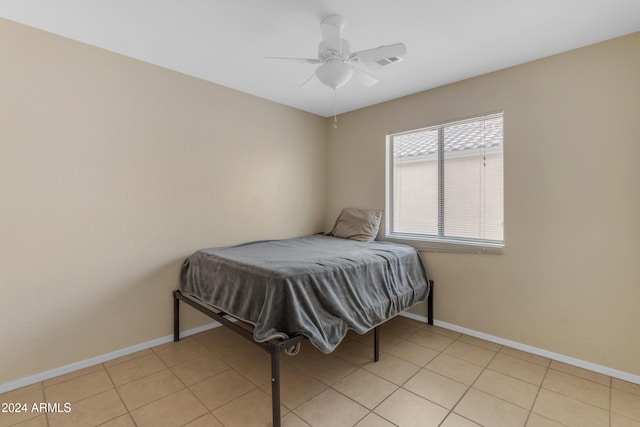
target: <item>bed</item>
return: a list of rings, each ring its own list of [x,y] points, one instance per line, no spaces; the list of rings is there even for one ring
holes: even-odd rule
[[[433,283],[429,280],[420,256],[413,247],[389,242],[360,241],[321,234],[290,239],[254,242],[228,247],[201,249],[187,258],[182,265],[179,290],[174,291],[174,341],[179,341],[179,301],[185,302],[259,345],[271,354],[273,427],[280,426],[280,395],[279,352],[294,354],[305,339],[324,353],[332,352],[350,330],[363,334],[374,329],[374,361],[379,359],[379,339],[378,326],[419,302],[428,300],[428,322],[433,324]]]

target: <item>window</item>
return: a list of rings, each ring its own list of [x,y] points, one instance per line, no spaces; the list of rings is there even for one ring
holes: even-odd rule
[[[387,135],[386,238],[406,241],[422,249],[462,251],[479,251],[496,252],[504,246],[503,183],[503,112],[488,115],[415,130]]]

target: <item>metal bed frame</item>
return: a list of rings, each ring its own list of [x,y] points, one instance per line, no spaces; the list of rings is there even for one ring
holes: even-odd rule
[[[295,335],[285,340],[272,340],[265,342],[257,342],[253,340],[253,335],[251,331],[238,325],[237,322],[242,322],[231,315],[221,311],[217,311],[209,306],[181,293],[180,290],[173,291],[174,305],[174,342],[178,342],[180,338],[179,302],[181,301],[196,309],[237,333],[253,343],[257,345],[271,355],[272,410],[273,427],[281,427],[281,420],[280,377],[280,351],[291,348],[301,343],[306,338],[302,335]],[[428,313],[428,324],[433,325],[433,302],[434,282],[429,280],[430,290],[427,301]],[[377,325],[374,329],[374,362],[379,362],[379,328]]]

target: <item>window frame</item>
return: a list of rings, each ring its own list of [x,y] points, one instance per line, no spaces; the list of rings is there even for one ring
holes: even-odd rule
[[[505,151],[504,136],[504,110],[500,110],[434,124],[420,128],[403,131],[386,133],[385,150],[385,238],[388,240],[407,244],[424,251],[434,251],[472,253],[501,254],[505,246],[504,207],[504,155]],[[470,122],[485,120],[502,116],[502,157],[503,165],[502,169],[503,199],[502,213],[503,221],[503,237],[502,241],[463,238],[445,236],[443,226],[445,217],[444,208],[444,197],[438,197],[438,236],[424,234],[393,232],[392,215],[390,215],[394,194],[393,185],[394,158],[391,152],[393,137],[406,134],[437,130],[438,134],[438,168],[437,172],[438,178],[438,187],[439,195],[443,194],[444,186],[444,176],[443,167],[446,162],[444,154],[444,129],[449,126]]]

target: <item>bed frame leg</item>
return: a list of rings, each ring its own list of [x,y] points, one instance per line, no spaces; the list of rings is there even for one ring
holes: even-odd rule
[[[271,369],[272,377],[271,375],[272,387],[272,411],[273,427],[281,427],[280,396],[280,369],[279,348],[275,347],[270,348],[271,358]]]
[[[379,329],[377,325],[374,329],[374,362],[378,362],[379,360]]]
[[[173,340],[174,342],[178,342],[180,338],[179,331],[179,304],[180,302],[174,291],[174,325],[173,323],[174,331],[174,336]]]
[[[434,322],[433,304],[434,300],[434,282],[430,280],[430,290],[427,302],[428,308],[428,324],[433,326]]]

